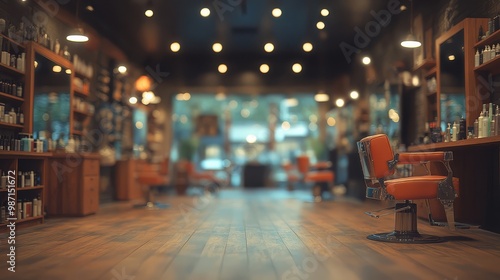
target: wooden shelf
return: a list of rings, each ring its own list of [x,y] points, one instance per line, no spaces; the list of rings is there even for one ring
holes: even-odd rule
[[[416,66],[415,66],[413,70],[416,71],[423,69],[429,69],[436,66],[436,62],[435,59],[431,58],[427,58],[422,61],[422,63]]]
[[[23,191],[36,190],[43,189],[44,187],[42,184],[41,186],[27,187],[21,187],[23,188],[17,187],[16,190],[19,191]]]
[[[73,109],[73,113],[77,115],[84,116],[82,117],[87,117],[91,116],[89,112],[88,114],[88,112],[75,109]]]
[[[5,99],[11,100],[13,101],[24,102],[24,99],[13,95],[1,92],[0,93],[0,98]]]
[[[494,43],[500,43],[500,30],[498,30],[492,34],[484,39],[478,42],[474,45],[474,48],[481,47],[481,46],[490,45]]]
[[[82,136],[84,135],[83,131],[73,129],[72,135],[73,133],[73,135]]]
[[[8,192],[8,188],[2,188],[4,189],[0,189],[0,193],[7,192]]]
[[[75,76],[76,76],[87,79],[90,79],[93,78],[79,71],[76,71],[75,69]]]
[[[489,72],[493,74],[497,74],[500,73],[500,56],[496,56],[495,58],[474,68],[474,71],[482,71]]]
[[[437,91],[431,91],[433,92],[429,92],[428,91],[427,96],[432,98],[433,97],[437,97]]]
[[[0,122],[0,127],[9,128],[23,129],[24,127],[23,125],[13,124],[2,122]]]
[[[43,219],[43,215],[39,215],[41,216],[32,217],[19,220],[16,221],[16,223],[20,223],[25,222],[36,220]]]
[[[73,90],[75,94],[83,97],[88,97],[89,93],[87,92],[82,91],[84,90],[79,89],[78,90],[75,86]]]
[[[5,35],[1,34],[0,33],[0,37],[2,37],[6,40],[18,47],[24,50],[25,48],[24,44],[22,43],[20,43]]]
[[[24,72],[21,71],[16,68],[10,66],[2,63],[0,63],[0,69],[4,70],[9,74],[13,74],[21,76],[24,75]]]
[[[24,157],[47,157],[52,155],[52,153],[40,153],[32,152],[14,151],[0,151],[0,156],[10,156],[17,157],[21,159]]]
[[[436,75],[437,71],[437,67],[435,66],[431,68],[426,72],[425,73],[424,77],[427,79],[432,77]]]

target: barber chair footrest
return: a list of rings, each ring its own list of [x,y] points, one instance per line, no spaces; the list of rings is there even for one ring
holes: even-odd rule
[[[437,243],[445,241],[441,238],[436,236],[416,233],[399,233],[394,231],[389,233],[383,233],[373,234],[366,237],[369,239],[375,241],[395,243],[416,244]]]
[[[458,229],[478,229],[481,227],[478,225],[472,225],[464,223],[455,222],[455,228]],[[437,222],[433,221],[429,224],[432,226],[447,227],[448,227],[448,223],[446,222]]]

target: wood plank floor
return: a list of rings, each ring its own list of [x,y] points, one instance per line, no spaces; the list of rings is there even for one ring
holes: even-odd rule
[[[16,237],[16,273],[7,272],[6,233],[1,233],[0,279],[104,279],[108,280],[177,279],[446,279],[500,279],[500,235],[478,229],[453,232],[443,228],[436,228],[419,221],[420,232],[446,237],[447,242],[437,244],[417,245],[379,243],[365,239],[368,234],[393,230],[393,215],[374,219],[364,215],[364,211],[381,207],[376,201],[358,202],[343,200],[310,203],[310,192],[275,190],[228,190],[220,192],[218,197],[203,197],[193,196],[164,198],[172,207],[158,212],[131,208],[131,203],[114,203],[103,206],[97,215],[81,218],[53,218],[38,226],[18,230]]]

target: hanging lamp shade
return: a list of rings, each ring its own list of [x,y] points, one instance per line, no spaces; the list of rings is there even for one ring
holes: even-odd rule
[[[410,10],[410,32],[401,43],[401,46],[407,48],[416,48],[421,46],[421,42],[417,40],[415,36],[413,34],[413,2],[414,1],[410,0],[410,5],[411,3]]]
[[[407,35],[405,39],[401,42],[401,46],[405,47],[406,48],[416,48],[421,46],[421,42],[417,40],[415,36],[411,33]]]
[[[88,36],[85,35],[82,28],[76,28],[72,30],[66,38],[68,41],[75,42],[86,42],[89,40]]]

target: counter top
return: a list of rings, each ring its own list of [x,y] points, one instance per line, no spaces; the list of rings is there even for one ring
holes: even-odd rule
[[[468,139],[451,142],[446,142],[426,144],[421,145],[409,146],[407,151],[413,152],[424,151],[439,150],[448,149],[463,148],[471,146],[487,145],[491,145],[500,144],[500,136],[494,136],[490,137],[472,139]]]
[[[6,151],[0,150],[0,156],[5,157],[40,157],[55,158],[78,157],[86,158],[91,159],[100,159],[100,154],[98,153],[76,153],[54,152],[48,152],[40,153],[34,152],[12,151]]]

